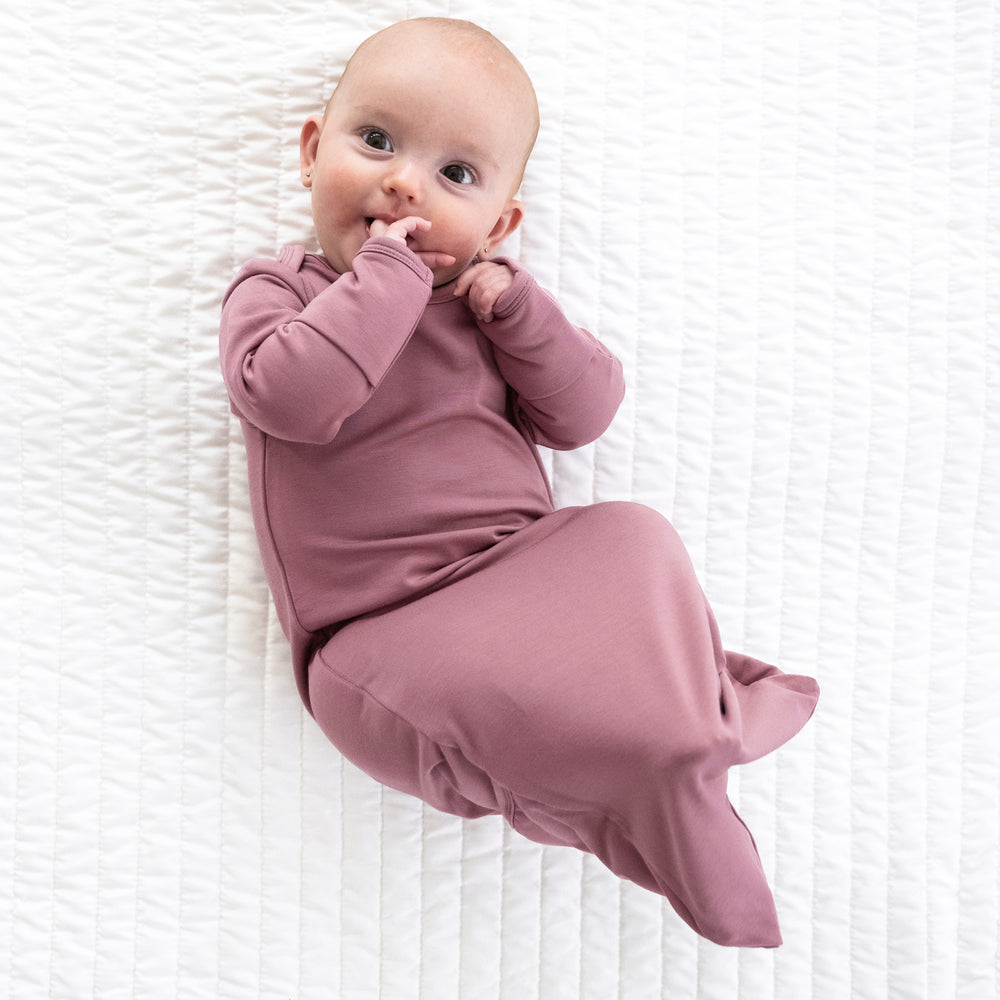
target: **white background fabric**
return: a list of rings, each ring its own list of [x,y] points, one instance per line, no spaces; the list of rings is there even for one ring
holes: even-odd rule
[[[997,7],[984,0],[840,0],[469,2],[62,2],[38,0],[1,10],[4,402],[0,591],[0,892],[4,893],[0,989],[11,997],[429,998],[969,998],[998,996],[1000,556],[1000,406],[997,401],[1000,234]],[[819,713],[788,748],[733,775],[732,794],[755,834],[775,892],[787,943],[775,953],[725,950],[696,939],[657,897],[616,881],[590,858],[521,841],[496,820],[462,823],[378,786],[341,761],[302,712],[263,580],[249,518],[241,440],[227,409],[215,356],[219,296],[242,260],[311,239],[307,196],[297,183],[297,128],[322,105],[354,45],[387,22],[422,14],[466,15],[493,30],[520,55],[536,82],[545,126],[523,187],[528,219],[508,249],[625,360],[630,393],[613,427],[597,445],[550,461],[561,504],[630,497],[661,509],[685,538],[729,645],[821,680]]]

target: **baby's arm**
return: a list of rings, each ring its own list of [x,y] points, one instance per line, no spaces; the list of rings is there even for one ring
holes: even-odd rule
[[[571,324],[552,297],[535,283],[530,274],[514,262],[502,258],[474,266],[459,276],[455,295],[467,295],[469,305],[483,332],[492,341],[499,370],[517,395],[520,418],[537,444],[562,450],[578,447],[597,438],[608,427],[624,395],[624,381],[621,363],[590,333]]]
[[[431,290],[431,271],[401,244],[397,233],[370,239],[354,259],[353,269],[311,298],[302,273],[278,261],[259,261],[247,266],[231,287],[224,298],[220,338],[222,369],[232,403],[237,414],[264,432],[285,439],[318,444],[333,440],[343,420],[366,402],[408,340],[426,306]]]

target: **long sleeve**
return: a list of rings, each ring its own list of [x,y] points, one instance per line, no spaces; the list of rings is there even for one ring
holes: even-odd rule
[[[517,394],[520,420],[537,444],[559,450],[574,449],[598,438],[608,426],[622,401],[625,388],[621,363],[592,334],[570,323],[554,299],[536,283],[530,274],[515,263],[504,259],[515,275],[513,284],[501,295],[495,307],[493,322],[479,326],[493,344],[496,362],[505,380]]]
[[[431,271],[396,241],[383,238],[369,240],[355,259],[354,269],[311,297],[299,271],[280,261],[252,262],[237,278],[224,297],[220,338],[222,371],[235,413],[260,430],[283,440],[320,444],[332,441],[343,421],[366,402],[411,336],[428,302],[431,290]]]

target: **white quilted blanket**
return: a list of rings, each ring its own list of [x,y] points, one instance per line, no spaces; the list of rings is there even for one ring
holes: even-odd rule
[[[997,346],[1000,309],[1000,13],[990,0],[748,0],[403,2],[178,0],[143,4],[38,0],[0,10],[3,346],[6,410],[0,526],[0,892],[4,893],[0,989],[8,998],[218,998],[762,1000],[998,997],[1000,815],[1000,414]],[[625,360],[630,393],[613,427],[596,446],[549,460],[561,504],[630,497],[662,510],[684,537],[730,646],[820,679],[823,695],[814,721],[780,753],[734,773],[731,793],[753,830],[774,887],[786,944],[775,952],[724,950],[696,938],[657,897],[617,881],[589,857],[520,840],[497,819],[463,823],[381,788],[339,759],[301,709],[257,558],[238,427],[229,415],[215,356],[219,297],[241,261],[310,238],[307,197],[296,177],[298,125],[323,103],[355,43],[386,23],[422,13],[471,17],[507,41],[535,77],[544,128],[523,188],[529,216],[510,251]]]

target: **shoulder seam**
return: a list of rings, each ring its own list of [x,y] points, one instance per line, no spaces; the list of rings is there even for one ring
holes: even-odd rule
[[[303,262],[305,254],[304,247],[300,245],[289,245],[282,248],[277,257],[277,262],[290,268],[295,271],[299,271]]]

